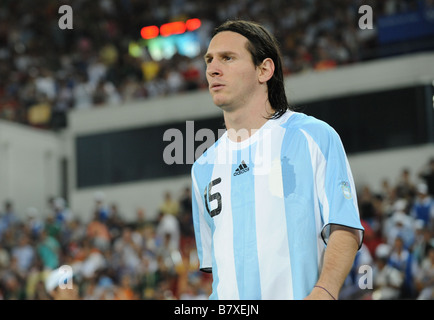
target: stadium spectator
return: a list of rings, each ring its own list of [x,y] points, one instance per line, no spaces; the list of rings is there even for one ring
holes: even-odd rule
[[[396,268],[388,263],[389,255],[390,257],[391,250],[390,246],[386,244],[382,244],[377,247],[375,256],[374,275],[374,290],[372,296],[373,299],[378,300],[389,300],[398,299],[400,296],[400,290],[404,281],[402,273]]]
[[[134,231],[129,227],[125,227],[122,231],[122,235],[115,240],[113,244],[113,252],[117,257],[119,259],[120,267],[118,271],[118,275],[122,278],[124,274],[130,274],[134,272],[139,267],[141,251],[143,246],[143,240],[140,233]]]
[[[36,253],[33,246],[30,244],[30,240],[27,234],[23,234],[20,238],[17,246],[12,249],[11,254],[12,259],[16,260],[18,270],[23,273],[27,273],[32,265],[35,258]]]
[[[322,47],[317,47],[315,51],[316,55],[315,59],[314,68],[317,71],[322,71],[336,68],[337,64],[337,62],[333,59],[329,53],[329,51]]]
[[[433,247],[434,247],[433,236],[433,234],[431,230],[427,228],[420,227],[418,230],[415,230],[416,238],[415,243],[412,249],[415,258],[418,265],[421,265],[422,261],[426,258],[428,257],[428,252],[432,246]]]
[[[1,238],[3,233],[7,231],[10,228],[14,227],[19,221],[14,209],[13,204],[11,201],[7,200],[4,204],[4,208],[3,212],[0,212],[0,240]]]
[[[425,168],[419,173],[419,177],[426,183],[428,190],[428,194],[433,197],[434,197],[434,158],[431,158]]]
[[[413,226],[414,220],[408,215],[401,211],[395,211],[391,217],[387,219],[385,226],[386,231],[385,236],[386,240],[389,245],[394,246],[397,238],[398,238],[402,241],[405,248],[409,248],[413,245],[414,239],[414,235]]]
[[[388,263],[394,267],[402,273],[403,277],[403,283],[400,289],[400,293],[399,298],[404,299],[409,299],[407,298],[415,299],[415,287],[414,278],[418,271],[417,269],[418,267],[411,251],[405,247],[405,243],[403,239],[399,236],[395,238],[394,244],[391,251]]]
[[[126,225],[121,212],[119,212],[118,205],[114,203],[111,203],[109,214],[106,223],[110,236],[111,241],[112,240],[118,238],[122,233],[122,231],[125,226]],[[136,230],[137,229],[139,224],[143,221],[143,219],[138,213],[137,217],[137,221],[135,222],[136,226]]]
[[[80,275],[85,283],[86,282],[94,278],[98,278],[102,271],[104,271],[109,263],[99,248],[92,246],[90,242],[85,242],[83,248],[83,254],[82,261],[77,262],[72,266],[74,271]]]
[[[415,220],[419,220],[423,221],[423,227],[427,227],[429,228],[434,226],[434,201],[432,197],[428,193],[428,188],[426,184],[421,183],[417,187],[417,195],[413,203],[410,213]]]
[[[160,204],[160,209],[161,213],[166,214],[177,216],[179,212],[180,208],[179,203],[177,200],[173,199],[171,192],[167,191],[166,193],[165,191],[164,199],[161,205]]]
[[[88,80],[87,74],[83,72],[77,72],[75,78],[75,84],[72,90],[73,98],[73,108],[77,110],[83,109],[87,109],[92,107],[92,99],[93,93],[92,95],[93,90],[92,86]]]
[[[171,250],[178,250],[180,247],[180,236],[181,238],[180,230],[181,232],[179,221],[177,217],[172,214],[160,212],[159,217],[156,228],[156,240],[161,244],[167,244]]]
[[[51,235],[44,229],[41,234],[40,240],[38,242],[36,249],[38,254],[42,261],[44,268],[53,269],[59,267],[60,251],[60,244],[57,239],[56,235]]]
[[[29,235],[31,240],[34,240],[38,239],[40,234],[44,227],[44,222],[42,218],[40,216],[38,209],[37,209],[33,207],[29,207],[26,211],[27,216],[26,214],[27,219],[24,222],[25,227],[29,230]]]
[[[129,274],[124,274],[121,278],[120,285],[116,292],[116,299],[119,300],[137,300],[137,295],[135,291],[134,293],[131,277]]]
[[[94,193],[95,213],[97,216],[102,222],[106,222],[109,217],[110,212],[108,207],[106,203],[106,196],[104,192],[100,191],[97,191]]]
[[[429,249],[427,257],[422,261],[420,271],[417,277],[416,282],[419,294],[417,298],[419,300],[434,300],[434,243]]]
[[[410,171],[408,168],[404,168],[401,173],[401,175],[396,186],[397,197],[402,199],[406,199],[408,204],[409,204],[409,199],[413,198],[416,194],[416,188],[415,183],[411,180]]]
[[[101,250],[104,251],[109,247],[111,241],[111,237],[110,232],[104,220],[100,215],[98,211],[95,211],[93,220],[88,224],[86,231],[87,238],[91,241],[92,245]]]

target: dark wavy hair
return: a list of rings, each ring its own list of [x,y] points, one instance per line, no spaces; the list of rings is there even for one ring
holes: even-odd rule
[[[248,39],[247,45],[247,49],[251,54],[255,66],[259,66],[266,58],[270,58],[274,61],[275,68],[273,76],[267,81],[268,93],[268,99],[272,108],[276,112],[270,116],[269,119],[276,119],[282,116],[288,109],[292,109],[288,102],[285,91],[281,53],[280,52],[279,45],[275,37],[261,25],[255,22],[242,20],[228,20],[216,28],[213,33],[213,37],[220,32],[231,31],[242,35]]]

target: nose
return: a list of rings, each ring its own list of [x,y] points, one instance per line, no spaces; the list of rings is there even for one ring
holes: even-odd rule
[[[218,63],[213,60],[207,64],[207,67],[206,72],[208,76],[212,77],[221,76],[222,72],[218,65]]]

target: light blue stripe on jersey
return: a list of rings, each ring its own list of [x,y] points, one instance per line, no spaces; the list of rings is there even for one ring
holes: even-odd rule
[[[292,276],[293,298],[297,300],[302,299],[308,295],[315,284],[318,276],[318,245],[321,245],[322,240],[318,237],[321,224],[316,221],[320,217],[319,210],[317,215],[312,214],[315,210],[315,201],[305,196],[314,193],[312,183],[303,183],[303,181],[313,181],[313,176],[311,162],[308,160],[311,156],[307,146],[306,140],[298,130],[286,130],[284,140],[293,142],[288,144],[282,144],[281,157],[282,155],[282,171],[286,173],[282,177],[286,217],[288,233],[288,244],[290,256]]]
[[[211,248],[212,252],[212,260],[213,258],[212,265],[213,275],[212,288],[212,292],[210,296],[209,297],[210,300],[217,300],[219,299],[218,295],[218,291],[217,289],[219,284],[218,269],[217,265],[216,264],[216,260],[214,256],[214,243],[213,243]],[[214,233],[215,229],[215,225],[213,225],[212,229],[212,233]],[[216,272],[213,271],[215,270]]]
[[[254,176],[250,173],[254,170],[251,159],[244,159],[246,152],[236,151],[232,151],[234,159],[231,172],[234,173],[238,169],[241,162],[244,160],[250,171],[234,176],[232,173],[231,180],[231,201],[232,205],[233,217],[234,235],[233,235],[236,275],[238,286],[239,296],[243,299],[250,299],[257,300],[261,299],[261,290],[260,283],[256,234],[255,207],[255,191],[252,187],[254,184]],[[249,147],[250,151],[250,158],[255,152],[255,145]]]
[[[217,270],[216,260],[214,256],[214,245],[212,241],[212,236],[215,231],[215,225],[213,220],[204,207],[204,189],[198,187],[201,186],[207,186],[211,180],[214,166],[213,162],[204,162],[204,164],[200,166],[201,173],[196,175],[192,166],[192,205],[193,221],[195,233],[195,237],[198,256],[200,263],[200,268],[209,270],[211,267],[213,271],[218,271]],[[217,288],[219,283],[218,272],[213,272],[212,295],[208,298],[213,299],[218,299],[217,292]],[[215,149],[211,147],[204,155],[211,153],[214,153]]]

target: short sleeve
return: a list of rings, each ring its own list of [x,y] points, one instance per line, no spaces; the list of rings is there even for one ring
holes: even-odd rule
[[[359,231],[359,250],[362,244],[364,229],[361,223],[360,219],[355,185],[350,166],[343,145],[339,136],[335,130],[328,125],[324,125],[321,131],[321,138],[316,140],[319,149],[317,153],[319,153],[316,160],[318,163],[315,175],[316,186],[319,197],[321,212],[324,224],[321,233],[322,238],[326,244],[330,235],[331,230],[330,226],[334,224],[351,228]]]
[[[204,215],[205,214],[203,202],[202,200],[203,196],[200,191],[195,177],[192,169],[192,210],[194,231],[198,256],[200,265],[200,270],[206,272],[211,272],[212,268],[212,255],[211,251],[212,245],[212,235],[210,226],[208,224]]]

